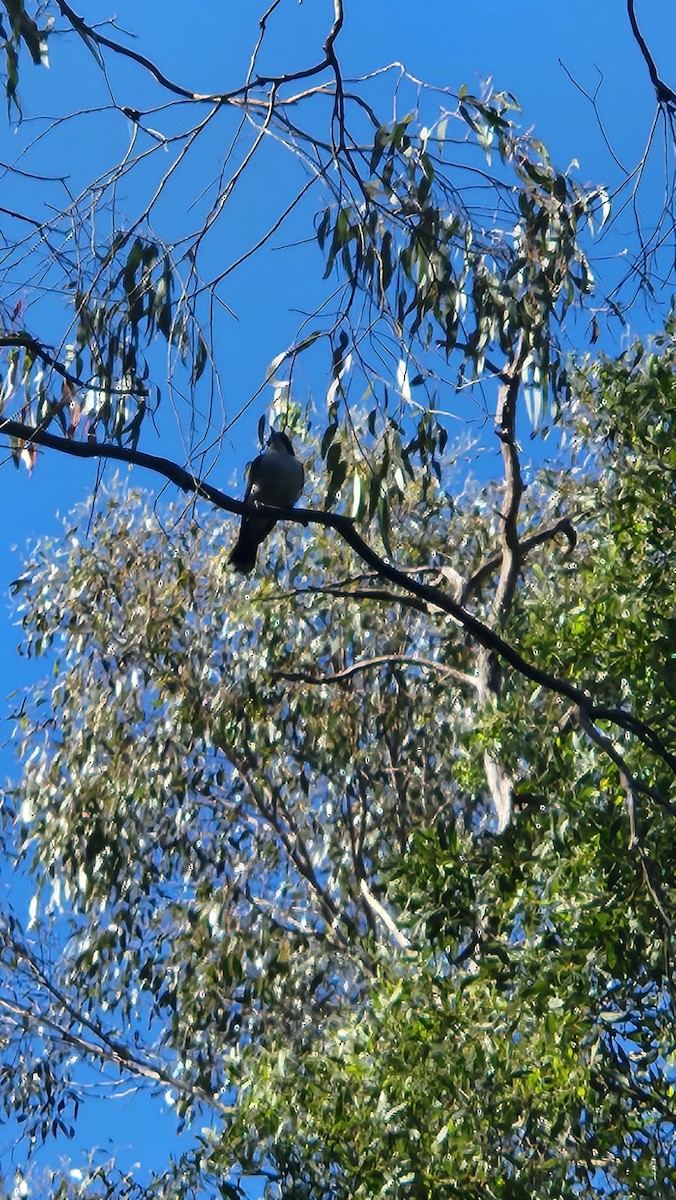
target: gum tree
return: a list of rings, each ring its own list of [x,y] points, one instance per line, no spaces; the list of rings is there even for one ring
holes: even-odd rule
[[[11,175],[17,190],[4,264],[2,430],[17,461],[33,466],[37,449],[146,467],[196,500],[157,522],[141,501],[116,493],[96,511],[89,538],[41,545],[17,585],[29,653],[53,659],[53,682],[16,710],[23,776],[4,799],[6,855],[18,857],[36,889],[28,931],[10,913],[3,922],[2,1101],[32,1145],[74,1128],[86,1071],[96,1067],[162,1092],[189,1128],[207,1125],[149,1189],[111,1167],[52,1184],[64,1194],[238,1194],[240,1176],[264,1175],[270,1196],[574,1195],[604,1185],[662,1196],[671,1168],[671,892],[673,596],[673,323],[658,342],[617,359],[570,357],[569,340],[582,325],[596,341],[604,306],[592,302],[591,237],[611,214],[605,189],[583,187],[520,128],[510,94],[429,93],[400,80],[412,106],[383,122],[373,79],[346,80],[339,55],[347,15],[337,0],[316,61],[289,72],[267,67],[279,2],[262,13],[243,76],[219,93],[184,86],[109,26],[89,25],[60,0],[48,6],[5,5],[6,93],[12,119],[20,113],[25,58],[56,63],[68,31],[106,85],[96,121],[127,134],[125,153],[76,185],[39,178],[40,140],[27,144]],[[233,586],[224,568],[222,511],[243,510],[208,477],[215,447],[268,383],[274,392],[268,415],[298,438],[314,488],[306,509],[282,514],[265,573],[249,587]],[[312,278],[310,313],[235,414],[227,410],[217,352],[232,283],[292,221],[314,235],[299,254],[298,276]],[[282,152],[293,167],[260,228],[228,259],[217,240],[253,165]],[[165,200],[211,162],[211,185],[194,185],[194,226],[166,217]],[[17,271],[73,298],[68,313],[13,291]],[[486,443],[498,448],[499,475],[482,486],[467,479],[467,456]],[[171,448],[167,411],[177,415],[185,459],[148,453],[151,421]],[[302,369],[326,381],[326,402],[310,405],[296,383]],[[666,128],[674,104],[638,34]],[[631,280],[648,280],[663,241],[644,242]],[[458,410],[474,438],[448,440]],[[527,429],[540,441],[530,461],[519,441]]]

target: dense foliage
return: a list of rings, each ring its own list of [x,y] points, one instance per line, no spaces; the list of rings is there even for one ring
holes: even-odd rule
[[[40,1138],[58,1113],[66,1123],[80,1068],[71,1038],[82,1038],[122,1071],[167,1082],[181,1115],[212,1108],[209,1137],[180,1165],[182,1181],[236,1180],[238,1170],[269,1175],[271,1196],[528,1196],[593,1194],[600,1180],[636,1195],[664,1195],[673,1171],[671,918],[676,864],[666,768],[625,738],[621,768],[588,739],[571,709],[510,673],[493,705],[477,704],[476,652],[453,621],[357,578],[333,534],[277,533],[269,570],[252,585],[232,585],[225,573],[221,521],[157,521],[139,497],[120,493],[103,506],[92,539],[39,546],[20,585],[27,651],[58,656],[53,679],[22,711],[24,772],[14,803],[22,855],[40,888],[35,927],[23,958],[9,929],[5,962],[16,970],[14,992],[30,986],[54,1024],[28,1034],[19,1021],[9,1036],[27,1066],[5,1074],[4,1103],[28,1115],[29,1136]],[[673,739],[674,689],[674,516],[674,346],[670,331],[662,347],[578,370],[576,420],[564,471],[549,467],[533,479],[530,517],[541,521],[565,508],[580,532],[574,553],[550,539],[529,554],[508,630],[522,648],[554,670],[599,685]],[[397,505],[397,556],[447,564],[468,577],[482,564],[495,523],[491,490],[475,488],[451,502],[440,487],[423,497],[413,484]],[[505,762],[515,780],[515,812],[507,831],[496,837],[483,764],[487,746]],[[48,937],[51,911],[67,914],[68,950],[46,985],[35,944]],[[491,607],[490,575],[468,603],[480,615]],[[35,1062],[49,1063],[50,1086],[36,1084]]]

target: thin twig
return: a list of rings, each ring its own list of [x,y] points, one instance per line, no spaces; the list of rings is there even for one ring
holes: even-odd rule
[[[102,1039],[101,1043],[92,1042],[63,1025],[48,1013],[39,1011],[35,1004],[25,1005],[0,997],[0,1010],[4,1010],[22,1029],[46,1027],[62,1041],[88,1057],[115,1064],[120,1069],[153,1081],[214,1109],[224,1116],[232,1115],[233,1108],[220,1102],[217,1097],[185,1079],[176,1078],[161,1068],[139,1058],[127,1047],[119,1043],[113,1048]]]

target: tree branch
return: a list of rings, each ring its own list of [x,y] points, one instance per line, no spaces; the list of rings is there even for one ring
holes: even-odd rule
[[[553,525],[539,531],[523,539],[520,543],[520,549],[522,560],[531,550],[563,533],[569,543],[566,555],[571,554],[577,543],[577,534],[569,517],[563,517]],[[502,554],[495,554],[478,568],[464,584],[459,597],[459,602],[464,605],[485,579],[489,577],[500,567],[502,560]]]
[[[457,682],[475,689],[478,685],[475,677],[442,663],[412,655],[400,654],[387,654],[359,660],[343,670],[325,674],[321,674],[299,671],[274,671],[271,677],[275,679],[283,679],[293,682],[305,682],[311,684],[327,684],[345,681],[355,674],[373,668],[390,664],[410,665],[436,671]]]
[[[587,712],[580,708],[580,722],[588,737],[603,750],[619,770],[624,787],[644,795],[671,814],[676,816],[676,804],[673,804],[657,791],[634,776],[623,757],[610,738],[595,726],[591,708]]]
[[[364,600],[390,604],[394,603],[411,608],[425,614],[429,614],[430,605],[421,600],[411,596],[405,597],[398,593],[384,589],[370,588],[351,588],[346,584],[315,586],[300,588],[294,588],[288,591],[270,595],[264,598],[265,602],[277,601],[300,595],[326,595],[344,599]],[[421,570],[415,574],[424,574]]]
[[[391,916],[372,893],[363,877],[360,881],[360,891],[369,907],[386,928],[399,948],[409,953],[414,953],[410,942],[398,927]]]
[[[334,529],[362,560],[379,575],[402,589],[451,616],[479,645],[492,652],[525,678],[570,701],[592,720],[604,719],[633,734],[656,754],[676,773],[676,755],[664,746],[659,736],[651,727],[623,709],[596,705],[589,691],[565,679],[561,679],[526,659],[509,643],[437,586],[423,583],[378,555],[357,532],[351,519],[343,515],[310,509],[284,509],[267,506],[256,506],[234,499],[168,459],[117,445],[72,441],[15,421],[0,419],[0,432],[75,457],[87,459],[109,459],[142,467],[164,477],[181,489],[205,499],[218,509],[237,515],[267,516],[279,521],[291,521],[304,525],[315,524]]]
[[[491,627],[503,627],[509,614],[521,571],[522,555],[518,530],[518,521],[523,489],[523,482],[516,436],[516,413],[523,369],[528,353],[528,342],[523,331],[518,336],[508,367],[500,373],[496,417],[496,432],[501,444],[505,475],[503,501],[500,513],[499,540],[501,546],[499,575],[492,604]],[[484,758],[486,779],[496,812],[498,833],[503,832],[511,820],[513,781],[504,764],[485,751]],[[478,654],[479,699],[484,706],[500,694],[501,684],[498,654],[483,643]]]
[[[627,0],[627,10],[634,38],[646,63],[651,82],[655,90],[658,104],[665,107],[672,113],[676,112],[676,92],[669,87],[660,77],[654,60],[639,28],[635,12],[635,0]]]
[[[329,893],[318,878],[311,856],[301,831],[282,800],[278,797],[268,800],[263,789],[254,777],[248,762],[231,747],[219,742],[218,749],[241,777],[257,810],[265,822],[273,829],[299,874],[305,880],[316,897],[324,920],[339,940],[344,951],[348,946],[337,926],[340,920],[344,923],[351,937],[356,939],[357,931],[354,923],[348,915],[338,907]],[[277,811],[278,806],[282,808],[289,830],[285,828]]]
[[[114,1064],[120,1069],[162,1085],[193,1100],[206,1104],[226,1117],[234,1110],[220,1101],[212,1094],[184,1079],[177,1079],[161,1068],[148,1063],[138,1057],[122,1044],[111,1044],[110,1040],[102,1036],[100,1044],[87,1039],[70,1028],[65,1027],[49,1014],[38,1010],[34,1002],[29,1005],[12,1001],[0,996],[0,1011],[4,1011],[23,1030],[30,1028],[39,1031],[41,1027],[46,1027],[58,1038],[87,1057]]]
[[[500,516],[501,568],[493,603],[495,621],[498,627],[502,626],[511,607],[521,568],[522,554],[518,533],[518,519],[523,491],[523,482],[516,436],[516,410],[523,368],[527,357],[528,347],[525,336],[521,333],[507,371],[503,375],[499,390],[496,420],[496,432],[501,444],[505,473],[505,492]]]
[[[202,96],[173,82],[161,72],[157,66],[148,58],[119,42],[112,40],[89,25],[77,14],[65,0],[56,0],[57,6],[62,15],[69,21],[73,28],[85,42],[109,49],[120,55],[128,58],[148,71],[159,84],[169,91],[183,98],[196,101],[201,100],[209,100],[213,101],[218,98],[214,96]]]
[[[200,94],[175,83],[166,76],[152,60],[119,42],[109,38],[85,22],[65,0],[56,0],[58,9],[84,41],[110,50],[131,60],[148,72],[162,87],[181,98],[196,102],[226,104],[245,99],[252,90],[270,85],[278,87],[284,84],[314,77],[328,69],[335,69],[335,59],[334,44],[343,23],[343,9],[342,0],[334,0],[334,22],[324,44],[324,57],[311,67],[277,76],[256,76],[252,78],[250,73],[245,84],[228,92]]]
[[[0,348],[13,348],[24,349],[48,366],[73,388],[87,390],[91,387],[91,383],[83,380],[73,374],[57,359],[53,355],[39,340],[23,332],[8,334],[0,334]],[[119,394],[129,394],[129,389],[125,389],[124,393],[120,390]],[[27,438],[24,440],[37,440]]]

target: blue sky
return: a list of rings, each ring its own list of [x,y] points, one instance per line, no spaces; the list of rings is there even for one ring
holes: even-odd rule
[[[362,76],[390,63],[402,62],[411,75],[441,88],[478,90],[485,79],[514,94],[522,104],[524,128],[534,128],[562,169],[576,159],[581,180],[616,187],[621,175],[602,137],[590,105],[566,73],[591,93],[603,78],[597,101],[614,153],[631,169],[642,154],[654,114],[654,98],[640,54],[630,35],[625,7],[614,0],[547,5],[530,0],[515,4],[486,0],[472,5],[433,0],[416,6],[402,0],[348,0],[346,22],[337,47],[345,76]],[[260,388],[271,360],[293,340],[301,312],[312,308],[322,294],[323,265],[316,246],[280,248],[289,242],[312,237],[310,197],[305,208],[265,253],[234,274],[226,299],[237,318],[221,317],[216,351],[228,416]],[[118,28],[136,32],[135,48],[151,56],[174,81],[204,92],[234,87],[244,78],[263,5],[250,1],[203,0],[189,7],[160,0],[120,0],[114,5]],[[98,474],[95,466],[41,454],[32,476],[1,459],[0,502],[4,516],[0,533],[0,698],[29,685],[37,667],[16,653],[21,634],[11,614],[7,585],[21,572],[21,552],[30,538],[58,533],[61,517],[91,494]],[[54,40],[48,73],[24,62],[21,86],[26,119],[20,129],[0,124],[0,160],[10,163],[43,127],[39,118],[108,102],[97,66],[76,37]],[[271,145],[242,180],[227,227],[213,244],[214,273],[252,244],[274,217],[282,194],[293,191],[295,166],[279,148]],[[132,127],[116,114],[93,113],[63,126],[33,148],[31,162],[45,175],[67,172],[72,190],[89,180],[93,165],[122,153]],[[295,70],[320,59],[332,12],[330,0],[290,0],[275,13],[258,69],[273,72]],[[265,389],[209,462],[212,483],[237,486],[244,465],[255,451],[256,424],[271,397]],[[670,3],[645,0],[637,6],[639,20],[665,77],[675,87],[676,8]],[[159,93],[141,70],[124,61],[111,63],[110,81],[118,103],[144,110],[157,101]],[[200,191],[189,173],[157,209],[157,224],[173,233],[192,227],[188,202]],[[149,1157],[163,1158],[172,1123],[157,1115],[157,1103],[143,1109],[145,1167]],[[118,1102],[119,1129],[106,1117],[107,1131],[132,1163],[138,1155],[132,1143],[139,1109],[130,1100]],[[372,97],[384,121],[394,117],[394,70],[372,82]],[[659,154],[647,171],[642,200],[648,213],[662,202]],[[195,163],[208,182],[218,171],[224,149],[208,137]],[[184,460],[170,409],[161,417],[162,452]],[[19,197],[15,179],[3,176],[0,203],[9,207],[36,199],[28,187]],[[629,213],[618,224],[608,249],[614,256],[634,236]],[[132,215],[150,176],[141,175],[118,201]],[[321,395],[328,381],[303,370],[299,383],[306,394]],[[94,0],[86,6],[88,21],[103,20],[111,12],[107,0]],[[402,116],[416,94],[410,83],[399,90],[396,114]],[[50,317],[53,300],[29,306],[32,321]],[[12,775],[13,759],[0,745],[0,776]],[[648,317],[638,309],[631,321],[637,331],[649,329]],[[156,490],[156,481],[135,471],[134,483]],[[12,885],[5,872],[0,875],[3,900]],[[84,1138],[96,1136],[98,1118],[94,1116]],[[23,906],[25,892],[14,888],[14,902]],[[8,724],[3,716],[0,743],[4,744]],[[8,1146],[0,1129],[0,1159]],[[152,436],[143,448],[160,450]]]

